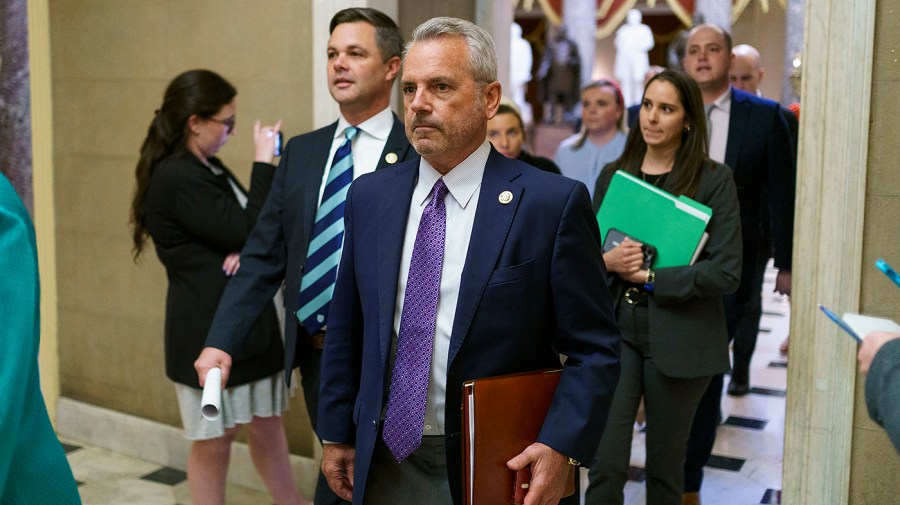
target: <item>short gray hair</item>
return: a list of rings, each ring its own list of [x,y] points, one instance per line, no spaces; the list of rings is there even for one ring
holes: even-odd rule
[[[410,40],[406,45],[404,52],[404,60],[410,49],[415,43],[438,39],[445,36],[454,37],[462,37],[466,42],[468,49],[468,61],[475,81],[480,83],[487,84],[497,81],[497,59],[495,45],[489,33],[482,28],[469,21],[451,17],[436,17],[422,23],[414,31]]]

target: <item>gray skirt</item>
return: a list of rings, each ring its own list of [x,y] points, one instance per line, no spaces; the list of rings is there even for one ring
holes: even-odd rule
[[[201,415],[201,399],[202,391],[182,384],[174,383],[186,438],[190,440],[207,440],[222,437],[227,429],[250,422],[254,416],[261,417],[279,416],[289,408],[289,398],[294,393],[287,390],[282,371],[271,376],[246,384],[234,387],[229,387],[222,391],[220,416],[214,421],[205,420]]]

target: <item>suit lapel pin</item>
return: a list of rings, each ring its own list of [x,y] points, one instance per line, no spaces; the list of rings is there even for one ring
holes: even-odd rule
[[[504,205],[506,205],[510,203],[513,199],[513,195],[510,191],[506,190],[502,192],[501,192],[498,198],[499,202]]]
[[[385,161],[389,164],[393,164],[397,162],[398,158],[397,154],[393,152],[390,152],[385,155]]]

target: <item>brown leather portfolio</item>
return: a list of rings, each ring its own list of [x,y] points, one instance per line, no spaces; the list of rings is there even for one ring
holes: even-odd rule
[[[462,408],[463,424],[464,496],[466,505],[522,504],[530,479],[530,468],[521,471],[518,476],[506,466],[506,462],[520,453],[536,440],[547,414],[560,378],[561,369],[555,369],[472,380],[464,383]],[[570,468],[565,497],[575,492],[575,466]]]

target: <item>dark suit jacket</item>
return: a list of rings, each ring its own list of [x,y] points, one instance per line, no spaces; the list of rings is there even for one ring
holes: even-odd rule
[[[455,501],[461,504],[461,388],[464,380],[560,366],[559,352],[568,356],[557,394],[537,440],[578,460],[591,461],[602,433],[619,372],[619,335],[605,283],[605,273],[600,252],[599,232],[584,185],[506,158],[492,149],[486,166],[461,284],[448,355],[445,431],[449,481]],[[345,215],[345,246],[332,305],[322,367],[322,383],[318,424],[321,438],[356,446],[354,504],[361,503],[388,391],[395,304],[406,222],[420,163],[407,161],[392,171],[363,176],[351,187]],[[497,201],[502,191],[511,191],[514,199],[506,206]]]
[[[752,279],[760,255],[769,253],[758,245],[766,242],[766,228],[771,226],[771,238],[774,251],[775,268],[791,270],[795,189],[796,159],[787,125],[778,103],[732,88],[732,96],[725,164],[732,168],[740,206],[741,225],[743,233],[743,266],[742,279]],[[751,288],[752,282],[743,282],[738,296],[750,296],[750,292],[741,294],[744,287]],[[768,206],[768,217],[764,211],[763,206]]]
[[[241,250],[256,220],[271,185],[275,168],[270,164],[254,163],[246,210],[241,208],[228,181],[232,176],[217,159],[211,160],[225,172],[217,176],[192,155],[166,159],[158,165],[149,184],[145,205],[145,223],[155,245],[158,257],[165,267],[169,283],[166,302],[165,341],[166,373],[173,381],[199,388],[198,379],[192,364],[201,351],[220,299],[230,281],[222,272],[222,263],[227,255]],[[233,349],[233,369],[229,385],[241,385],[273,374],[279,371],[283,356],[276,314],[270,296],[249,319],[241,334],[241,344]]]
[[[284,281],[285,287],[285,332],[284,361],[285,377],[288,382],[298,354],[304,346],[298,344],[298,331],[302,331],[293,313],[297,310],[299,290],[309,242],[314,226],[320,186],[325,171],[330,164],[328,157],[337,126],[336,122],[326,127],[292,138],[287,144],[275,175],[273,186],[258,221],[241,253],[241,267],[230,283],[220,303],[205,345],[222,349],[230,354],[240,347],[243,338],[255,318]],[[395,115],[393,126],[377,166],[378,170],[391,166],[384,158],[389,153],[396,153],[398,161],[418,156],[408,143],[402,124]]]
[[[657,270],[652,295],[648,297],[649,330],[654,362],[659,370],[667,376],[679,378],[694,378],[723,373],[729,369],[726,322],[722,295],[733,292],[738,286],[741,269],[741,228],[737,198],[731,171],[724,165],[709,160],[702,171],[698,189],[693,199],[712,208],[713,213],[706,230],[709,234],[709,241],[695,264],[690,266],[662,268]],[[594,196],[594,209],[598,211],[616,168],[610,164],[605,167],[598,178]],[[609,274],[610,290],[616,303],[620,302],[626,285],[619,275]]]

